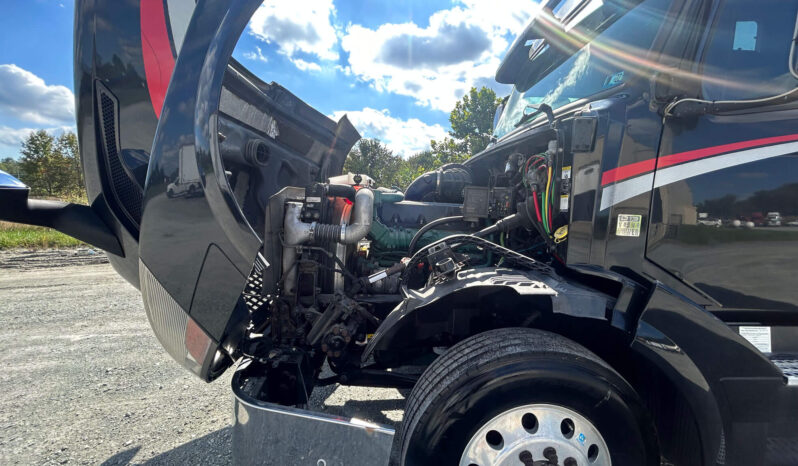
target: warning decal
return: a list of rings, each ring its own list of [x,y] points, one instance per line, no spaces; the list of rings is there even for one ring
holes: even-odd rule
[[[747,340],[761,352],[766,353],[770,353],[772,348],[771,345],[771,327],[767,326],[739,326],[739,334]]]
[[[616,236],[639,237],[640,235],[642,219],[642,215],[637,215],[619,214],[617,223],[616,232]]]

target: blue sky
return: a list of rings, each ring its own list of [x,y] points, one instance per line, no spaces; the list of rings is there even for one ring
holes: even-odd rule
[[[459,97],[472,86],[488,85],[504,95],[509,90],[491,79],[502,55],[536,9],[534,0],[426,0],[386,1],[364,0],[268,0],[258,10],[240,39],[233,56],[266,81],[277,81],[323,113],[337,119],[346,113],[364,136],[380,138],[396,152],[406,156],[428,147],[429,140],[442,138],[449,129],[448,114]],[[0,157],[18,156],[20,140],[32,129],[44,128],[56,132],[74,128],[72,53],[73,0],[1,0],[3,14],[0,21]]]

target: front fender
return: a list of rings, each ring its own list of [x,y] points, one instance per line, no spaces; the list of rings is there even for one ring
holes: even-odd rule
[[[767,425],[778,403],[779,390],[783,388],[783,376],[765,356],[723,322],[687,298],[658,283],[640,317],[631,349],[666,376],[690,405],[699,431],[703,464],[714,464],[725,456],[726,464],[757,464],[756,456],[762,454],[763,446],[758,444],[767,432]]]
[[[564,281],[558,277],[546,276],[530,271],[511,269],[478,268],[459,271],[456,277],[442,284],[409,291],[402,302],[385,318],[369,342],[362,356],[363,362],[374,356],[382,365],[397,365],[424,349],[433,346],[445,346],[474,334],[494,328],[505,327],[528,326],[543,313],[557,314],[604,320],[614,305],[614,299],[590,289]]]

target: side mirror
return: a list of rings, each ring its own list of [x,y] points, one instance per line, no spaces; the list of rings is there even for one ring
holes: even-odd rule
[[[29,189],[26,185],[12,175],[0,170],[0,210],[5,211],[16,211],[22,209],[27,205]]]
[[[111,253],[120,256],[124,254],[117,238],[92,208],[88,206],[54,201],[29,199],[29,188],[19,180],[4,171],[0,171],[0,220],[52,228],[73,237]]]

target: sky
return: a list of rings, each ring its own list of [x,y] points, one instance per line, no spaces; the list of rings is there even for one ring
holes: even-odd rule
[[[510,90],[492,79],[503,55],[537,9],[533,0],[268,0],[257,10],[239,40],[233,56],[266,82],[276,81],[320,111],[336,120],[346,114],[363,136],[379,138],[395,152],[406,157],[429,147],[430,139],[442,139],[450,129],[448,117],[457,100],[473,86],[487,86],[505,96]],[[20,143],[31,130],[44,128],[55,133],[75,129],[72,58],[74,0],[0,0],[0,128],[0,158],[19,156]]]

